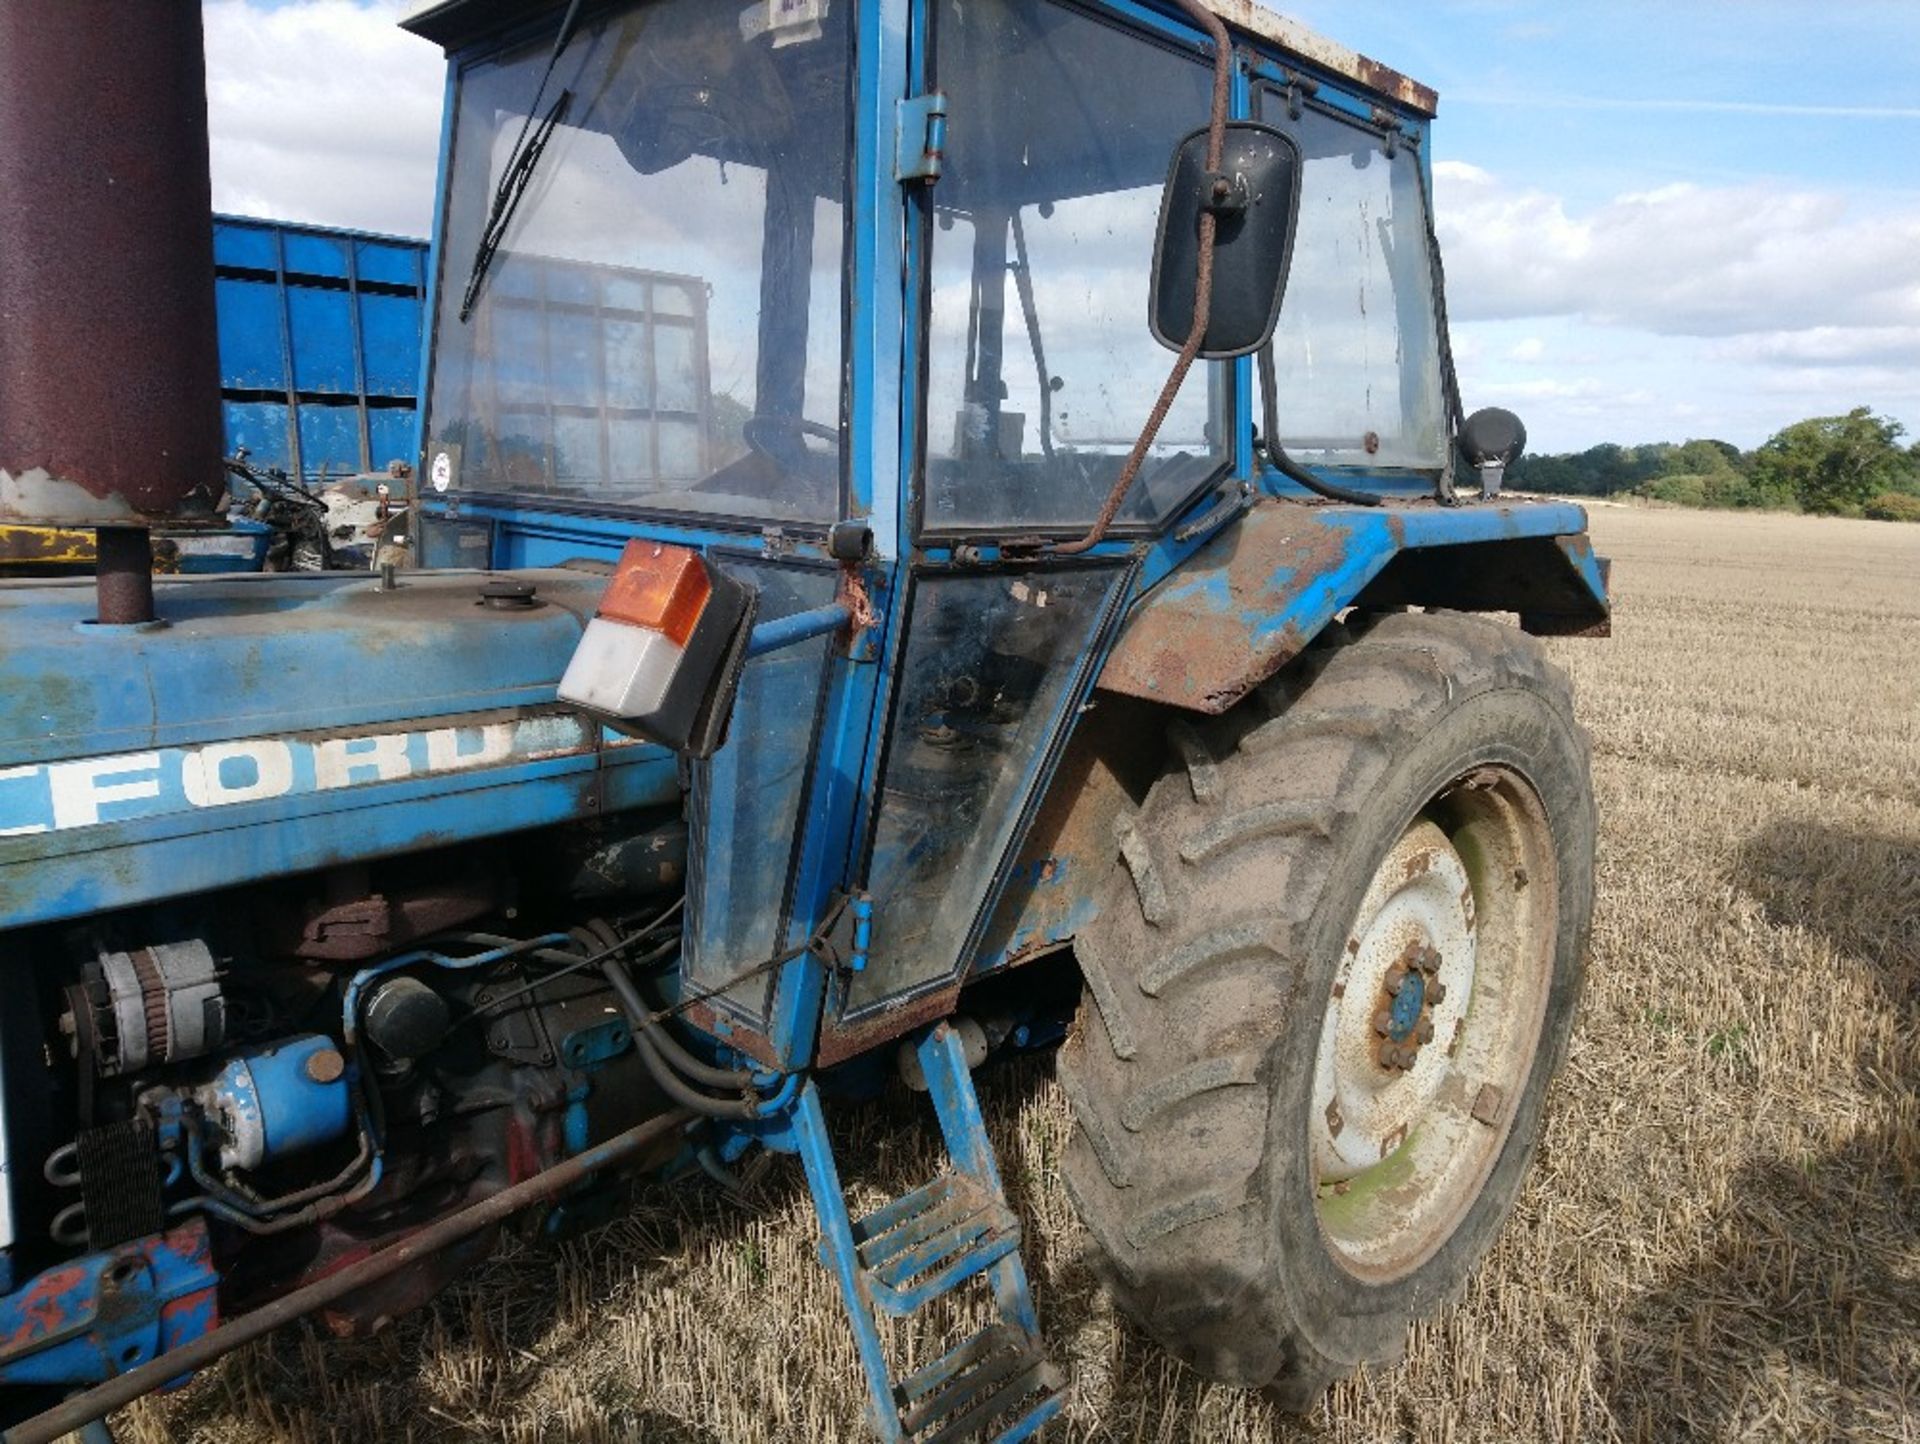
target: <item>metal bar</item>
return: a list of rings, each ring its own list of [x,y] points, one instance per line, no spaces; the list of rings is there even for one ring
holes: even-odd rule
[[[362,299],[358,266],[358,244],[350,238],[340,241],[346,256],[350,326],[352,342],[357,425],[359,446],[359,470],[370,473],[374,466],[371,439],[366,360],[366,346],[363,332]]]
[[[978,1182],[993,1198],[1004,1200],[1005,1194],[960,1035],[947,1021],[935,1024],[917,1043],[917,1052],[948,1152],[961,1172]],[[1038,1339],[1038,1324],[1018,1247],[995,1260],[987,1274],[1002,1318],[1022,1329],[1029,1339]]]
[[[836,631],[848,623],[852,612],[844,602],[836,602],[826,606],[796,613],[756,625],[748,641],[746,656],[752,658]]]
[[[3,1444],[50,1444],[171,1381],[204,1367],[226,1354],[324,1306],[510,1217],[524,1207],[550,1199],[591,1175],[611,1168],[694,1116],[688,1110],[676,1110],[648,1120],[549,1169],[437,1221],[390,1248],[377,1252],[246,1314],[131,1371],[85,1391],[5,1432]]]
[[[285,393],[288,450],[287,473],[298,482],[305,478],[305,465],[300,425],[301,411],[297,382],[294,350],[291,294],[286,263],[284,229],[275,226],[272,233],[274,250],[276,291],[281,321],[280,331],[281,361]]]
[[[415,479],[408,484],[410,497],[418,507],[420,480],[428,475],[430,462],[426,454],[428,413],[430,409],[435,345],[439,327],[437,311],[445,230],[450,187],[441,188],[434,210],[430,243],[424,259],[416,257],[415,279],[421,283],[419,292],[421,337],[411,460],[415,463]],[[440,141],[436,155],[449,156],[456,115],[457,67],[449,62],[444,79]],[[417,547],[421,543],[417,509],[409,523]],[[490,567],[495,563],[490,551],[485,564]]]

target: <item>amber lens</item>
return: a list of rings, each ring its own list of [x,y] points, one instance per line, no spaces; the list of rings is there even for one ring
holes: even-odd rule
[[[628,542],[597,613],[607,619],[662,633],[678,645],[685,646],[711,594],[711,583],[701,556],[688,549],[637,539]]]

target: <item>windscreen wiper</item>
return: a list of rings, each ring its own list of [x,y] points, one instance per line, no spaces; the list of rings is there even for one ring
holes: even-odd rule
[[[566,113],[573,93],[564,89],[544,116],[539,115],[540,103],[553,72],[574,34],[583,0],[570,0],[527,114],[496,189],[466,281],[458,319],[467,321],[478,299],[491,264],[552,132]]]

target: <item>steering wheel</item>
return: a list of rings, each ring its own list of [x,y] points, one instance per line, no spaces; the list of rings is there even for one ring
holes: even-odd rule
[[[840,429],[800,417],[756,415],[745,422],[742,429],[742,439],[752,451],[784,468],[792,465],[796,448],[804,455],[804,437],[810,436],[836,444],[840,441]]]

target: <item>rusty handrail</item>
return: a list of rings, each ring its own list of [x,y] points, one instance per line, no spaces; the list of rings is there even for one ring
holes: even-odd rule
[[[565,1161],[430,1224],[391,1247],[372,1254],[247,1313],[132,1370],[75,1395],[60,1404],[4,1432],[4,1444],[50,1444],[142,1396],[348,1294],[503,1221],[529,1205],[550,1199],[591,1175],[609,1169],[694,1117],[680,1108],[645,1121]]]

